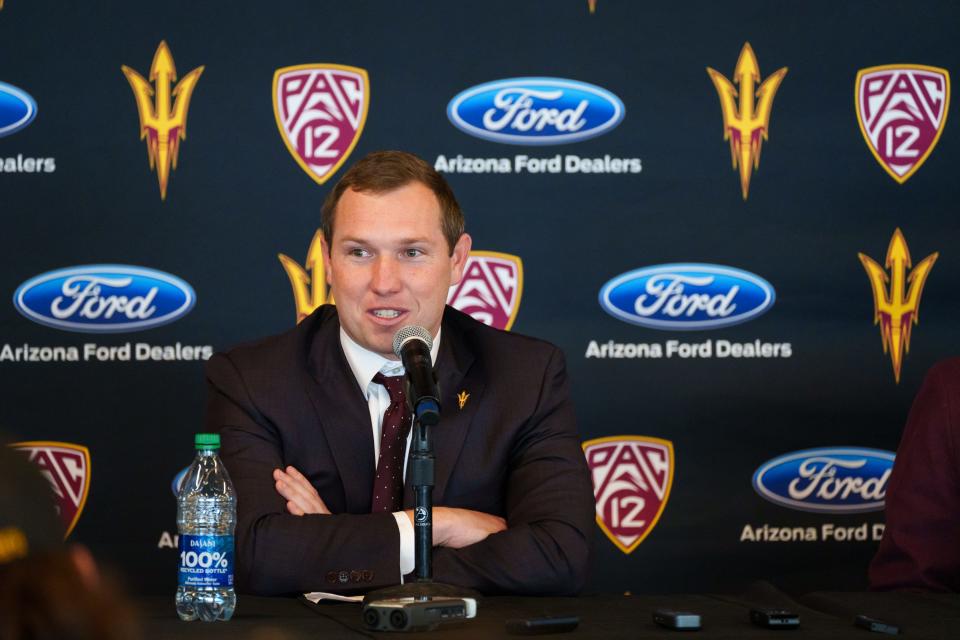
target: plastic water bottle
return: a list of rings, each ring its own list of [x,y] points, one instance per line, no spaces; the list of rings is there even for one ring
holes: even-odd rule
[[[231,619],[236,603],[234,584],[234,531],[236,520],[236,496],[227,471],[219,457],[220,439],[218,434],[197,433],[195,437],[196,456],[183,480],[178,499],[177,521],[179,534],[179,576],[176,597],[176,607],[179,617],[186,621],[199,619],[208,622]]]

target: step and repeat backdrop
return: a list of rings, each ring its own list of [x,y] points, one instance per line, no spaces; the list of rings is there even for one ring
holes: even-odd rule
[[[570,0],[457,2],[84,2],[0,0],[0,288],[8,301],[0,307],[0,431],[45,471],[57,494],[69,535],[121,570],[138,592],[173,593],[176,568],[175,492],[180,473],[192,460],[192,434],[202,428],[205,360],[218,350],[288,329],[328,298],[318,242],[320,204],[349,164],[374,149],[404,149],[421,155],[448,178],[465,210],[475,249],[463,281],[450,290],[448,303],[493,326],[550,340],[565,350],[587,459],[598,499],[591,590],[656,592],[732,589],[761,578],[789,589],[859,589],[883,530],[884,497],[902,426],[925,371],[939,359],[959,353],[960,242],[957,123],[950,123],[951,75],[960,68],[960,8],[951,2],[655,2]]]

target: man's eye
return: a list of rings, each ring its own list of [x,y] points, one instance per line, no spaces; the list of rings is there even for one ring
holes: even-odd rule
[[[352,257],[365,257],[369,255],[369,254],[365,249],[361,248],[352,248],[348,250],[348,255]]]
[[[409,248],[404,250],[404,256],[410,258],[415,258],[423,255],[423,251],[417,248]]]

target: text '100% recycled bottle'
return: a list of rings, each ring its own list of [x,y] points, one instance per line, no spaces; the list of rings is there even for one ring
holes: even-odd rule
[[[176,601],[177,613],[182,620],[189,621],[199,619],[208,622],[231,619],[236,605],[236,596],[234,588],[234,531],[236,520],[236,496],[227,471],[219,457],[220,439],[218,434],[197,433],[195,437],[196,455],[182,482],[178,498],[177,520],[179,535],[179,574]]]

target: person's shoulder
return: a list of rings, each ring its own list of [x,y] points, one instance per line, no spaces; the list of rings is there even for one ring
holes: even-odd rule
[[[960,389],[960,357],[951,357],[939,361],[932,366],[928,371],[925,378],[924,385],[948,388],[953,389]]]
[[[927,371],[922,384],[915,397],[911,408],[905,433],[918,434],[937,434],[945,431],[960,431],[960,357],[952,357],[937,362]]]
[[[227,359],[240,369],[252,366],[261,369],[267,369],[275,367],[286,367],[293,361],[300,361],[304,358],[312,341],[320,331],[338,328],[336,309],[331,305],[323,305],[301,321],[296,326],[281,333],[236,345],[229,349],[215,354],[212,360]]]
[[[445,309],[444,322],[444,330],[452,332],[467,344],[476,353],[491,357],[508,356],[512,358],[522,357],[527,360],[541,358],[548,359],[557,355],[562,356],[561,350],[555,345],[545,340],[509,331],[500,330],[489,326],[449,306]]]

